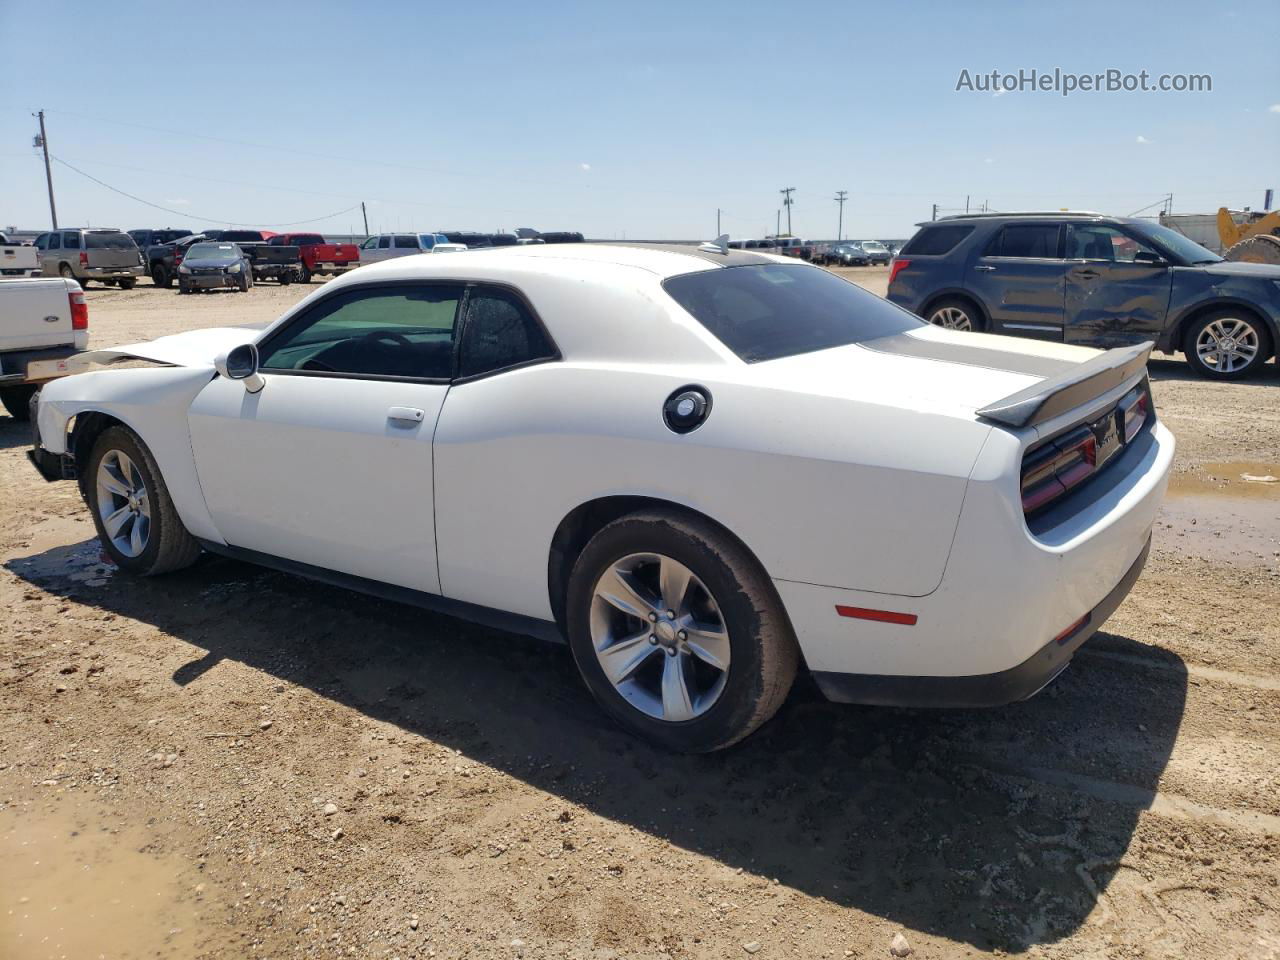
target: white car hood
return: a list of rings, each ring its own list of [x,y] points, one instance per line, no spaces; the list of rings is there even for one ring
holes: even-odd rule
[[[242,344],[254,341],[261,328],[257,326],[202,329],[163,337],[150,341],[91,351],[79,358],[88,362],[107,364],[124,360],[141,359],[174,366],[212,366],[215,358],[220,354]]]
[[[852,345],[758,364],[753,372],[769,385],[814,393],[971,417],[981,408],[1073,368],[1098,355],[1098,350],[1034,340],[947,330],[924,326],[904,333]]]

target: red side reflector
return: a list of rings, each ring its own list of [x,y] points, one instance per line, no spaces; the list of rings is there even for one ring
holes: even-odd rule
[[[84,293],[79,290],[68,292],[72,324],[72,330],[88,330],[88,311]]]
[[[1069,640],[1089,623],[1091,618],[1091,614],[1087,613],[1082,617],[1074,622],[1053,639],[1059,644],[1064,644]]]
[[[910,261],[898,258],[895,258],[891,264],[891,269],[888,283],[892,284],[901,271],[910,265]]]
[[[836,605],[835,609],[839,616],[860,619],[903,625],[915,625],[918,619],[917,615],[913,614],[842,605]]]

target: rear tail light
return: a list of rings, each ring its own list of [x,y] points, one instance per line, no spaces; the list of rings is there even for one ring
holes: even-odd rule
[[[81,251],[79,254],[79,261],[82,266],[87,266],[89,262],[87,252]]]
[[[1091,429],[1082,426],[1055,441],[1043,445],[1024,459],[1021,481],[1021,493],[1024,512],[1029,514],[1041,508],[1086,480],[1094,473],[1096,462],[1096,439]]]
[[[1150,394],[1145,390],[1139,387],[1130,392],[1120,401],[1119,408],[1123,416],[1123,425],[1124,439],[1126,443],[1130,442],[1142,428],[1149,417],[1150,402]]]
[[[898,258],[892,260],[888,284],[892,284],[900,272],[904,269],[910,266],[911,261]]]
[[[73,330],[79,331],[88,329],[88,311],[85,296],[82,290],[68,292]]]

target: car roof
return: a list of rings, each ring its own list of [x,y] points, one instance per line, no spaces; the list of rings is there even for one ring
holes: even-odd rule
[[[1016,221],[1020,219],[1056,219],[1089,220],[1112,223],[1125,223],[1138,222],[1133,218],[1113,216],[1093,211],[1069,210],[1057,210],[1055,211],[1030,211],[995,213],[981,213],[950,215],[934,220],[917,223],[917,227],[926,227],[937,224],[947,224],[971,222],[979,222],[983,223]]]
[[[608,243],[585,243],[513,245],[469,250],[465,261],[452,261],[447,268],[429,257],[402,257],[361,268],[360,275],[372,278],[374,270],[384,279],[391,272],[401,279],[442,271],[457,272],[463,262],[467,271],[502,271],[504,267],[526,272],[537,263],[537,270],[555,273],[576,273],[587,263],[609,264],[641,270],[662,278],[715,268],[772,263],[796,264],[797,260],[751,251],[731,249],[726,253],[704,250],[692,245],[628,242]]]

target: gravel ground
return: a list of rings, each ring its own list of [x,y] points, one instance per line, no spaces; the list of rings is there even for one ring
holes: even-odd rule
[[[7,958],[106,957],[886,957],[899,934],[922,959],[1012,952],[1047,958],[1280,957],[1280,486],[1241,478],[1280,473],[1280,377],[1273,364],[1258,382],[1214,386],[1190,378],[1181,360],[1152,363],[1158,411],[1180,440],[1177,474],[1146,573],[1115,616],[1054,685],[1030,702],[988,712],[925,712],[830,706],[802,683],[776,720],[740,747],[711,757],[669,757],[608,726],[577,680],[565,650],[213,557],[173,577],[137,582],[104,563],[73,484],[45,484],[25,461],[28,427],[0,418],[0,765],[0,954]],[[268,322],[305,292],[297,286],[182,298],[149,286],[88,292],[95,347],[201,327]],[[844,271],[882,293],[885,270]]]

